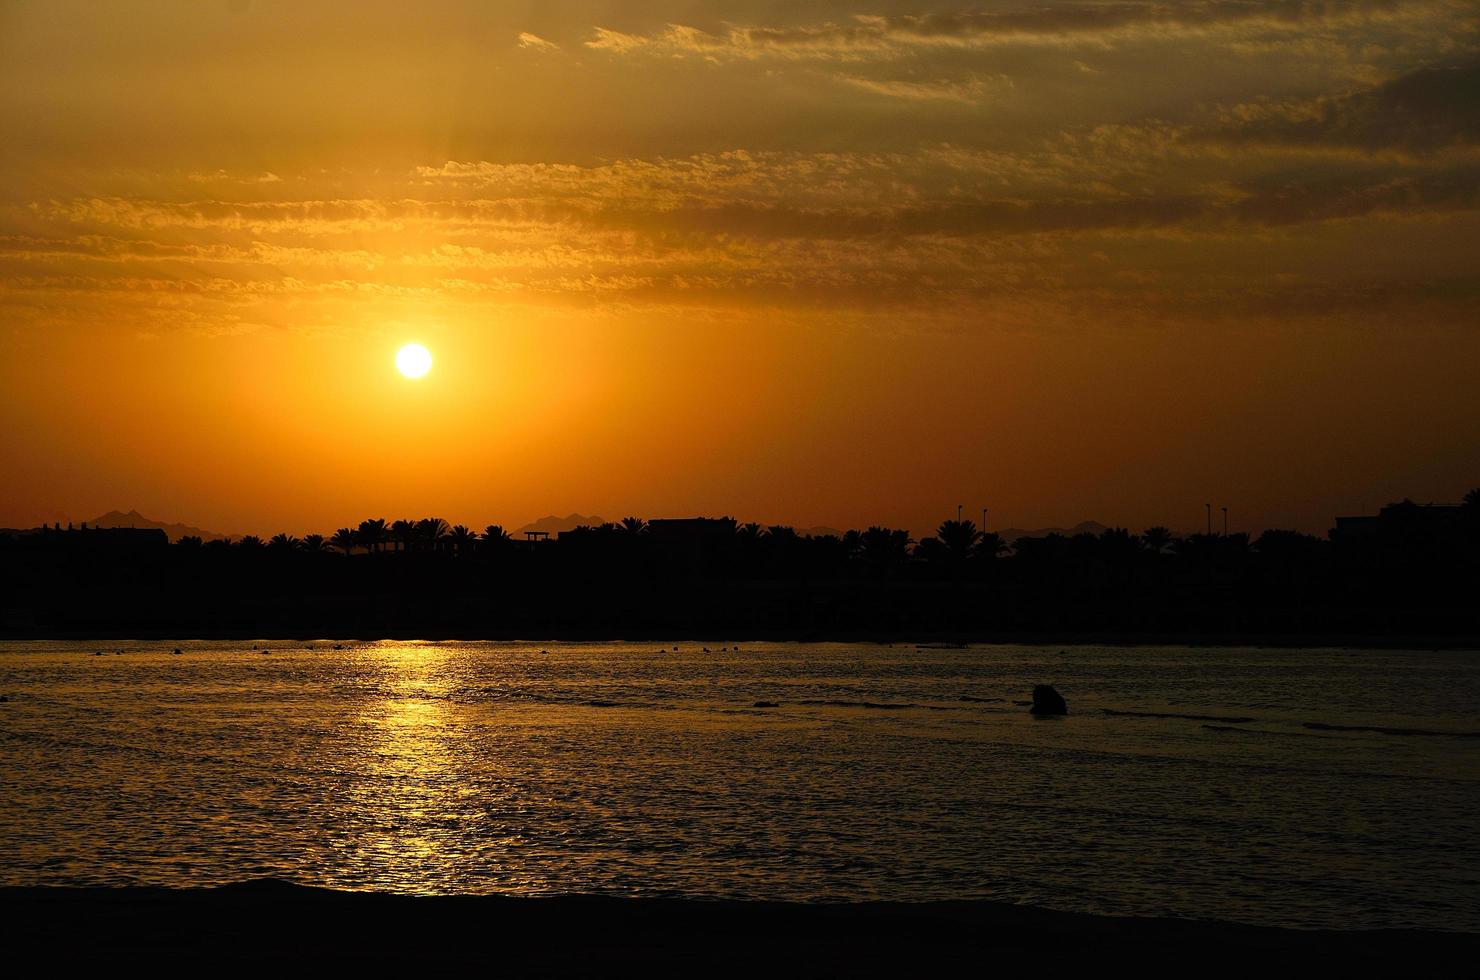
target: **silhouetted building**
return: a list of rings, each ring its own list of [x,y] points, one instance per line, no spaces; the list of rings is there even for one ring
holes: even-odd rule
[[[1460,545],[1464,511],[1460,506],[1443,504],[1421,505],[1409,500],[1384,506],[1376,516],[1348,516],[1336,518],[1336,526],[1329,535],[1341,561],[1349,567],[1360,569],[1383,568],[1394,572],[1420,565],[1436,571],[1444,567],[1447,559]]]
[[[12,532],[8,536],[13,547],[26,551],[60,553],[77,552],[101,556],[138,554],[165,549],[169,544],[169,538],[163,530],[152,528],[100,528],[87,526],[62,528],[59,524]]]
[[[1338,516],[1331,537],[1333,541],[1339,540],[1352,543],[1394,539],[1413,541],[1429,538],[1441,538],[1450,536],[1462,518],[1462,509],[1459,505],[1437,504],[1418,505],[1409,499],[1380,508],[1376,516]]]

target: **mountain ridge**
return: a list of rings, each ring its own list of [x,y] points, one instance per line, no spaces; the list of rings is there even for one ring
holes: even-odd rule
[[[1009,545],[1022,538],[1035,538],[1046,537],[1052,534],[1057,534],[1069,537],[1088,532],[1097,536],[1110,528],[1096,521],[1083,521],[1069,528],[1055,527],[1033,529],[1007,528],[994,531]]]
[[[135,509],[125,512],[114,510],[86,522],[91,526],[102,528],[136,527],[164,530],[172,543],[183,537],[192,536],[200,537],[203,541],[227,538],[227,535],[184,524],[158,521],[144,516]]]

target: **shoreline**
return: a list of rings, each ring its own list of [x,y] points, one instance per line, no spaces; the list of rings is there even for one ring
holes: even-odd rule
[[[582,972],[596,967],[670,971],[809,973],[951,965],[1055,968],[1124,962],[1143,972],[1243,974],[1260,967],[1411,973],[1424,965],[1480,953],[1480,934],[1410,930],[1300,930],[1197,920],[1103,916],[981,901],[831,904],[604,897],[420,896],[331,890],[266,879],[213,888],[178,890],[151,887],[81,888],[43,886],[0,888],[0,914],[8,927],[7,955],[41,955],[50,962],[115,963],[132,960],[155,965],[242,962],[492,965],[549,973]]]

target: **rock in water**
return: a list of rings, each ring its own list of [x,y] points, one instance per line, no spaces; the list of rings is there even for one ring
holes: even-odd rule
[[[1036,715],[1065,715],[1068,713],[1066,701],[1052,685],[1036,685],[1033,691],[1033,700],[1030,712]]]

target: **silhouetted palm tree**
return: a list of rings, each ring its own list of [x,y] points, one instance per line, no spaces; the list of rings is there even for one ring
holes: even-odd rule
[[[341,549],[347,557],[353,548],[359,544],[357,532],[348,528],[340,528],[330,537],[329,545]]]
[[[500,525],[494,524],[486,527],[482,536],[482,547],[491,553],[501,551],[511,543],[513,537]]]
[[[236,546],[243,549],[252,550],[263,548],[263,543],[261,539],[254,535],[247,535],[240,539]]]
[[[947,549],[943,542],[937,537],[921,539],[915,546],[913,554],[916,559],[935,565],[944,565],[950,563],[950,557]]]
[[[944,558],[956,564],[963,563],[973,552],[981,536],[973,521],[967,520],[946,520],[939,525],[936,535],[944,547]]]
[[[447,534],[449,527],[446,521],[440,518],[425,518],[417,522],[416,527],[418,540],[422,546],[428,550],[434,551],[438,549],[442,540]]]
[[[757,574],[764,565],[769,543],[763,527],[757,523],[751,522],[736,527],[734,534],[737,556],[745,575]]]
[[[1227,567],[1238,563],[1249,552],[1249,541],[1247,533],[1236,533],[1224,536],[1220,534],[1194,534],[1175,540],[1173,546],[1177,556],[1198,566],[1209,567]]]
[[[318,534],[309,534],[304,537],[300,544],[300,549],[306,553],[312,553],[316,554],[323,553],[326,549],[327,542],[323,536]]]
[[[202,547],[203,542],[199,536],[189,535],[180,537],[175,544],[181,547],[196,549]]]
[[[451,528],[447,536],[449,542],[452,548],[457,554],[461,555],[471,548],[478,535],[465,526],[460,524]]]
[[[991,561],[1009,550],[1009,547],[1004,539],[997,532],[982,532],[979,537],[976,552],[979,557]]]
[[[376,552],[381,551],[388,536],[387,522],[383,519],[368,519],[361,522],[358,529],[360,541],[371,551]]]
[[[1330,544],[1326,540],[1294,530],[1278,529],[1266,529],[1251,546],[1263,558],[1287,567],[1299,561],[1312,561],[1323,557]]]
[[[885,570],[904,563],[908,559],[910,540],[908,530],[883,528],[879,526],[872,526],[860,535],[859,544],[859,552],[862,559],[872,565]]]
[[[1131,561],[1143,549],[1143,543],[1139,536],[1133,535],[1125,528],[1109,528],[1102,532],[1099,538],[1099,555],[1104,561],[1124,563]]]
[[[296,551],[299,547],[300,543],[296,537],[283,533],[279,533],[271,538],[267,546],[272,550],[280,553]]]
[[[395,521],[390,528],[390,534],[397,544],[397,551],[408,550],[414,543],[416,535],[416,525],[414,521],[403,519]]]
[[[1100,538],[1087,530],[1073,535],[1067,539],[1067,554],[1072,558],[1081,561],[1092,561],[1098,557],[1100,552]]]
[[[767,528],[767,536],[771,538],[774,544],[785,547],[791,545],[800,540],[800,536],[792,526],[775,525]]]
[[[647,525],[645,521],[640,518],[630,516],[622,519],[620,526],[626,532],[634,536],[638,535],[646,531]]]
[[[1159,555],[1164,553],[1176,536],[1166,527],[1157,525],[1146,529],[1141,533],[1141,539],[1146,549],[1152,553]]]

